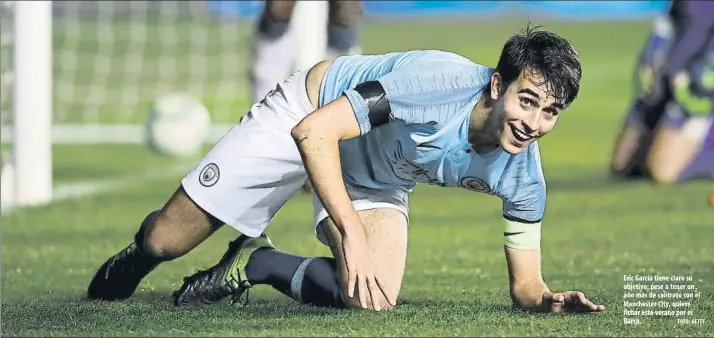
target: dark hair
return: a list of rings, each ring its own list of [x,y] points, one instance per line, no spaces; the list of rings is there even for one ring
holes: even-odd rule
[[[529,24],[525,29],[511,37],[505,44],[496,68],[502,79],[501,94],[505,92],[509,85],[519,77],[524,70],[534,74],[540,74],[543,78],[543,83],[536,83],[536,85],[546,85],[546,93],[554,96],[557,102],[566,106],[570,105],[577,96],[579,91],[579,84],[582,72],[578,53],[570,42],[554,33],[543,31],[537,31],[538,26],[531,28]]]

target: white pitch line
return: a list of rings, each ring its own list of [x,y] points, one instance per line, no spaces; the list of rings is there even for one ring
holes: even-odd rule
[[[182,163],[173,165],[169,169],[148,171],[140,174],[129,175],[113,178],[72,183],[61,185],[53,189],[53,196],[52,203],[70,199],[78,198],[102,194],[110,191],[119,189],[130,184],[135,184],[139,182],[145,182],[152,181],[170,176],[188,172],[193,168],[193,164]],[[21,209],[21,207],[16,207],[0,205],[0,213],[7,214],[15,210]]]

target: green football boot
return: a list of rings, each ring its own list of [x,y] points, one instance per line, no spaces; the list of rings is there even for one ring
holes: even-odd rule
[[[247,301],[248,291],[252,286],[248,281],[244,274],[245,267],[252,253],[256,250],[262,248],[274,248],[268,236],[264,234],[256,238],[241,235],[229,244],[228,250],[217,264],[207,270],[200,270],[191,276],[184,278],[184,282],[181,288],[173,293],[175,306],[198,306],[216,303],[231,295],[231,303],[245,304]],[[244,294],[245,298],[241,299]]]

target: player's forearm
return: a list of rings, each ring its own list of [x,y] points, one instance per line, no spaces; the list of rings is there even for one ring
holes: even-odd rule
[[[540,310],[543,297],[543,294],[549,290],[543,279],[535,279],[524,282],[516,282],[511,285],[511,297],[514,305],[518,308],[535,311]]]
[[[514,305],[519,308],[531,310],[537,310],[541,305],[544,292],[549,291],[542,278],[540,241],[541,229],[540,223],[526,223],[507,219],[504,230],[505,242],[504,248],[509,274],[510,293]]]
[[[339,153],[338,139],[326,132],[321,132],[314,129],[310,130],[298,130],[293,131],[293,136],[300,152],[307,172],[311,179],[313,188],[329,215],[343,235],[350,233],[357,230],[362,231],[358,216],[353,207],[343,181]]]

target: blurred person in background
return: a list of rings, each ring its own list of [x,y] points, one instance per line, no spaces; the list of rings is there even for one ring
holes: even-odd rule
[[[254,32],[253,47],[253,56],[250,76],[253,102],[260,102],[269,91],[274,89],[277,84],[285,79],[294,70],[294,63],[297,50],[297,38],[290,30],[290,22],[296,4],[296,0],[266,0]],[[359,41],[361,30],[361,20],[363,16],[363,2],[358,0],[329,0],[326,53],[324,59],[333,59],[339,56],[356,54],[360,52]],[[309,180],[303,187],[303,191],[311,191]]]
[[[293,65],[296,53],[298,49],[296,36],[290,30],[290,22],[296,4],[295,0],[266,0],[265,5],[255,28],[253,43],[253,56],[251,72],[252,97],[254,102],[258,102],[279,83],[289,76],[293,69]],[[359,41],[361,30],[361,22],[363,15],[363,1],[329,0],[329,6],[327,32],[327,47],[324,59],[333,59],[339,56],[355,54],[359,53]]]
[[[635,76],[636,96],[616,141],[610,164],[610,170],[613,177],[622,179],[647,178],[659,183],[668,184],[695,179],[714,179],[714,1],[672,1],[666,15],[656,19],[648,42],[641,54]]]

